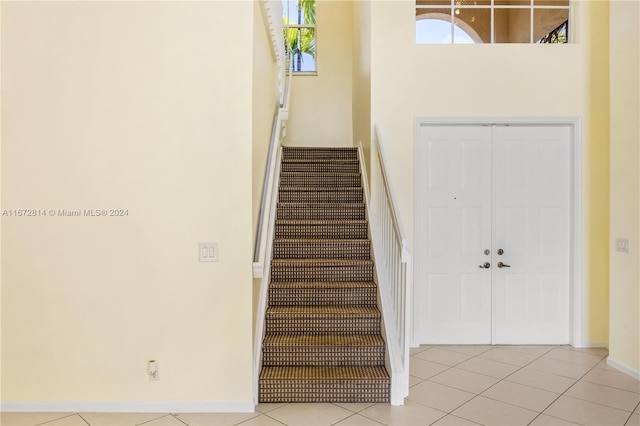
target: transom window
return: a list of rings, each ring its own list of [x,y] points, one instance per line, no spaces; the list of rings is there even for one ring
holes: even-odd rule
[[[569,15],[570,9],[569,0],[416,0],[416,43],[444,43],[568,43]]]
[[[317,70],[316,67],[316,0],[282,0],[283,8],[283,16],[285,45],[285,49],[289,59],[293,61],[293,71],[296,73],[304,73],[315,74]]]

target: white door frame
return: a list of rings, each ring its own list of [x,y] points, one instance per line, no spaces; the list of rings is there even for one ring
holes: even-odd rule
[[[414,200],[416,200],[423,187],[415,179],[415,172],[418,166],[415,154],[415,144],[419,143],[419,128],[424,125],[560,125],[568,125],[571,129],[571,153],[570,157],[572,170],[571,177],[571,204],[570,208],[572,221],[571,234],[570,259],[570,322],[569,326],[570,344],[575,347],[584,347],[589,345],[583,338],[582,328],[586,320],[585,316],[588,312],[583,309],[582,298],[583,285],[582,276],[582,132],[581,118],[576,117],[425,117],[416,117],[415,122],[414,140]],[[412,310],[412,337],[413,347],[418,344],[415,336],[420,335],[419,324],[416,320]],[[414,277],[418,277],[419,259],[415,243],[414,246]],[[416,223],[418,203],[414,201],[414,230]],[[414,241],[418,238],[414,231]]]

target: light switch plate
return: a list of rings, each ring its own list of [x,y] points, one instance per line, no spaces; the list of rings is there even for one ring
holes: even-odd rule
[[[625,238],[617,238],[616,241],[616,250],[617,252],[626,253],[630,253],[630,250],[629,239]]]
[[[199,243],[199,262],[218,262],[218,243]]]

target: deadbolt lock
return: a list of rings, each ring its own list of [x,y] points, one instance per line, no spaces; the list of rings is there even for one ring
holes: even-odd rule
[[[498,249],[497,252],[498,255],[502,255],[504,254],[504,250],[502,249]]]
[[[485,249],[484,252],[485,255],[489,255],[490,254],[490,250],[489,249]]]

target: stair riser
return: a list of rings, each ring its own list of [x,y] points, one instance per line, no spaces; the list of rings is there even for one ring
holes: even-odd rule
[[[376,306],[377,302],[377,293],[375,288],[357,288],[339,289],[335,288],[331,289],[313,289],[309,288],[291,289],[277,289],[269,288],[269,306],[355,306]]]
[[[366,222],[346,223],[282,223],[276,222],[275,235],[275,239],[368,239],[368,226]]]
[[[259,402],[264,403],[293,402],[331,402],[354,403],[389,403],[390,380],[371,383],[354,380],[317,380],[312,381],[288,380],[259,380]]]
[[[310,149],[286,147],[283,150],[283,160],[339,160],[343,161],[345,160],[358,161],[358,155],[357,150],[353,149]]]
[[[286,316],[273,316],[267,315],[266,322],[266,333],[309,334],[378,334],[381,332],[380,325],[380,316],[364,317],[357,317],[345,318],[344,316],[326,317],[314,317],[301,314],[297,315],[293,315]]]
[[[342,347],[320,346],[305,346],[301,347],[285,346],[286,347],[263,347],[263,366],[270,366],[372,366],[380,366],[384,365],[384,347]]]
[[[282,173],[280,177],[280,186],[285,187],[361,187],[361,178],[359,174],[345,174],[325,173],[311,174],[304,172],[298,173]]]
[[[295,264],[287,264],[283,265],[277,264],[272,264],[271,273],[271,280],[275,282],[290,282],[294,281],[311,282],[316,282],[320,281],[325,282],[356,282],[373,281],[373,264],[353,265],[337,267],[327,266],[314,266]]]
[[[294,241],[281,241],[275,240],[273,250],[273,259],[332,259],[363,260],[370,259],[371,255],[371,249],[369,240],[355,241],[350,240],[338,241],[325,241],[319,240],[311,242],[304,241],[300,242]]]
[[[363,204],[348,205],[338,204],[329,204],[309,205],[305,204],[297,206],[293,206],[284,204],[278,204],[276,219],[283,220],[365,220],[366,216],[365,209]]]
[[[321,173],[359,173],[359,164],[355,162],[288,162],[282,162],[281,172],[287,173],[292,172]]]
[[[285,190],[281,189],[279,192],[279,202],[284,203],[363,203],[363,194],[361,189],[342,189],[330,190],[310,191],[302,190]]]

